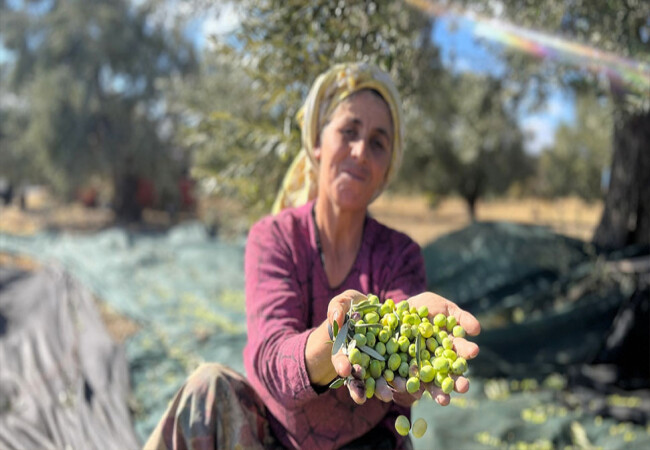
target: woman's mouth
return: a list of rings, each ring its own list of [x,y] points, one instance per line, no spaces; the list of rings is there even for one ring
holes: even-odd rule
[[[342,168],[342,173],[357,181],[364,181],[366,177],[364,171],[358,169],[350,168],[344,168],[343,170]]]

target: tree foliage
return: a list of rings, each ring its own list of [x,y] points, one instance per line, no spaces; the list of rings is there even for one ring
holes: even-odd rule
[[[0,39],[12,56],[2,69],[2,81],[5,91],[1,105],[2,122],[0,136],[3,149],[1,167],[11,167],[10,177],[16,181],[47,182],[57,193],[68,196],[91,177],[100,176],[115,184],[127,170],[148,176],[159,175],[170,167],[172,119],[165,112],[160,80],[173,74],[184,74],[194,66],[193,51],[178,29],[169,30],[151,20],[155,3],[139,1],[138,6],[126,0],[3,1],[0,19]]]
[[[197,157],[194,172],[208,186],[236,196],[248,205],[251,212],[257,214],[268,211],[287,168],[301,144],[295,117],[315,77],[336,63],[362,60],[376,64],[393,76],[403,97],[406,111],[414,104],[419,79],[441,70],[435,51],[429,44],[430,21],[398,1],[373,2],[320,0],[316,2],[268,0],[264,1],[241,0],[236,3],[243,21],[235,35],[215,39],[214,52],[220,55],[215,73],[229,72],[237,75],[223,82],[232,86],[232,91],[222,96],[211,95],[214,100],[211,113],[204,112],[204,117],[191,127],[187,135]]]
[[[512,106],[506,106],[510,98],[500,79],[466,73],[453,76],[446,84],[448,96],[446,108],[437,114],[440,123],[436,128],[437,137],[430,140],[428,144],[422,143],[416,149],[417,155],[406,162],[407,166],[405,172],[411,180],[416,173],[422,187],[431,194],[447,194],[452,193],[462,196],[467,202],[470,213],[474,218],[476,201],[481,197],[492,194],[502,194],[516,181],[522,182],[533,174],[533,160],[525,153],[523,145],[524,138],[516,120]],[[431,85],[438,84],[438,80],[430,80]]]
[[[299,146],[300,138],[294,117],[305,98],[310,85],[318,75],[337,62],[361,60],[372,62],[390,73],[402,94],[406,127],[406,152],[405,163],[398,177],[396,188],[442,193],[455,192],[464,196],[472,206],[480,194],[503,192],[515,180],[530,172],[523,153],[521,136],[512,115],[505,108],[506,92],[492,80],[483,88],[484,79],[454,76],[442,66],[437,48],[431,40],[433,20],[398,1],[376,2],[354,1],[350,2],[328,1],[311,2],[270,0],[263,2],[237,1],[243,20],[237,35],[218,39],[214,50],[215,74],[226,74],[220,82],[233,87],[229,92],[216,95],[217,87],[209,96],[216,99],[210,110],[203,110],[203,119],[188,130],[186,142],[192,144],[196,159],[194,172],[207,186],[240,197],[255,214],[268,211],[284,174]],[[512,169],[519,160],[522,166]],[[238,74],[229,79],[227,73]]]
[[[606,98],[599,99],[592,95],[583,94],[577,98],[577,111],[575,124],[562,124],[556,132],[555,142],[552,147],[543,150],[539,163],[540,191],[547,196],[562,196],[575,195],[589,200],[600,199],[603,195],[603,177],[607,178],[607,172],[611,159],[613,122],[612,109]]]
[[[650,75],[647,68],[650,63],[650,53],[648,49],[650,42],[650,3],[637,0],[614,2],[607,0],[553,0],[541,3],[510,0],[500,2],[482,1],[471,2],[471,7],[483,14],[504,16],[517,24],[559,35],[563,38],[588,44],[636,62],[640,75],[634,86],[626,86],[620,82],[620,69],[605,70],[596,75],[577,67],[569,67],[553,64],[547,66],[549,73],[560,75],[559,79],[577,88],[599,88],[601,92],[608,95],[614,107],[613,117],[611,178],[605,201],[603,214],[594,236],[594,242],[604,248],[616,249],[631,244],[650,245],[650,190],[647,180],[647,174],[650,169],[650,154],[647,150],[647,143],[650,138]],[[517,66],[512,66],[511,74],[517,71]]]

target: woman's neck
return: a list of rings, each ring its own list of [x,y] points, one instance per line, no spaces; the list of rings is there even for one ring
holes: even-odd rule
[[[317,199],[315,205],[315,223],[320,239],[322,255],[327,275],[331,286],[336,286],[343,282],[353,265],[361,245],[366,214],[366,210],[358,211],[342,211],[331,203]]]

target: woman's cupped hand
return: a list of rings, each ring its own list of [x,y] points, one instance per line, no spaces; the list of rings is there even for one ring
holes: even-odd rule
[[[388,383],[383,376],[376,380],[375,391],[375,396],[386,402],[395,401],[398,405],[409,406],[427,391],[437,403],[443,406],[448,405],[450,401],[450,395],[443,392],[442,388],[437,386],[433,383],[420,383],[420,389],[411,395],[406,389],[406,379],[396,375],[393,380]],[[407,299],[410,306],[418,308],[425,305],[428,309],[430,321],[437,314],[441,313],[447,316],[454,316],[458,324],[462,326],[468,336],[477,336],[480,332],[480,324],[476,318],[453,302],[441,296],[431,292],[425,292]],[[353,400],[358,404],[363,404],[367,399],[362,367],[358,364],[352,365],[342,348],[330,358],[334,369],[339,377],[350,380],[346,385]],[[327,315],[327,321],[330,327],[336,321],[339,329],[343,326],[346,320],[346,316],[353,302],[365,300],[367,296],[355,290],[348,290],[333,298],[329,303]],[[478,345],[462,337],[449,336],[452,338],[453,349],[458,355],[468,360],[475,358],[479,352]],[[469,388],[469,381],[465,376],[451,375],[454,382],[454,391],[461,394],[467,392]]]

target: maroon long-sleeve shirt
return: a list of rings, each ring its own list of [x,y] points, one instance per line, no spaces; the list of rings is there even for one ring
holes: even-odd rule
[[[398,414],[410,415],[410,411],[393,403],[384,403],[372,397],[363,405],[354,404],[346,388],[317,393],[310,383],[305,362],[305,346],[312,329],[325,321],[329,300],[346,289],[377,294],[381,299],[392,298],[397,302],[424,291],[426,286],[424,265],[420,247],[406,235],[386,227],[370,217],[366,218],[361,246],[355,262],[347,277],[339,287],[330,287],[321,260],[312,212],[313,201],[301,207],[285,210],[274,216],[265,217],[253,226],[248,237],[245,258],[246,298],[248,342],[244,352],[245,369],[251,384],[264,401],[271,415],[269,419],[273,432],[284,446],[300,448],[337,448],[361,436],[381,423],[394,433],[394,421]],[[403,438],[395,433],[397,445],[403,444]]]

